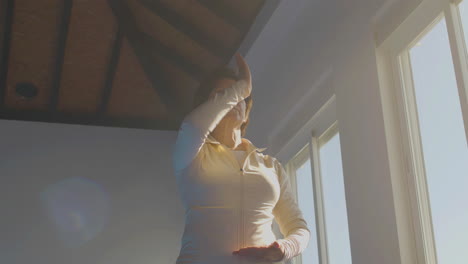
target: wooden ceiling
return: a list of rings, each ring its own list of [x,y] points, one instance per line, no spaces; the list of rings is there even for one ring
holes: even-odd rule
[[[0,119],[20,120],[150,129],[177,130],[182,117],[191,110],[193,95],[200,80],[219,66],[226,65],[240,46],[259,12],[265,4],[265,0],[40,0],[0,0]]]

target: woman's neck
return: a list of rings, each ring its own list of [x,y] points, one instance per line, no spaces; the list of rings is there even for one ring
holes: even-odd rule
[[[216,129],[212,132],[212,136],[221,143],[230,148],[234,150],[246,150],[244,142],[243,143],[240,129],[226,130],[222,130]]]

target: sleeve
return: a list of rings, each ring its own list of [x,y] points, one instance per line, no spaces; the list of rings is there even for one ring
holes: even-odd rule
[[[209,134],[215,129],[217,125],[228,112],[241,101],[245,99],[245,95],[249,87],[247,81],[243,80],[239,80],[230,87],[217,92],[214,96],[208,99],[194,109],[188,114],[184,118],[179,129],[176,141],[172,153],[173,168],[176,173],[188,166],[200,150]]]
[[[276,240],[284,248],[285,254],[282,261],[288,261],[300,254],[307,248],[310,237],[310,230],[306,221],[303,217],[302,213],[297,204],[293,196],[288,176],[284,168],[278,160],[274,159],[279,182],[280,182],[280,197],[272,212],[274,213],[275,219],[284,238]]]

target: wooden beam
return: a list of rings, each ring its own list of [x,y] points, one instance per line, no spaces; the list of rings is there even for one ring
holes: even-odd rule
[[[229,7],[222,3],[222,1],[218,0],[196,0],[204,6],[209,9],[214,13],[221,17],[228,23],[235,27],[241,32],[242,32],[246,31],[249,26],[249,21],[245,21],[237,14],[232,11]]]
[[[73,6],[73,0],[64,0],[64,8],[62,18],[60,22],[61,27],[60,28],[59,36],[58,41],[59,41],[56,60],[55,67],[53,84],[51,91],[51,96],[49,104],[49,110],[56,110],[58,105],[60,85],[62,75],[62,71],[64,60],[67,40],[71,14]]]
[[[195,64],[187,60],[159,41],[153,38],[149,35],[140,31],[138,31],[131,35],[136,37],[130,38],[136,42],[140,42],[139,46],[147,51],[155,52],[157,50],[158,54],[159,54],[167,59],[177,65],[187,73],[195,80],[200,81],[204,77],[207,72],[203,70]]]
[[[169,113],[171,118],[178,119],[184,114],[180,111],[183,110],[178,106],[180,102],[178,101],[176,96],[171,93],[172,89],[168,79],[164,74],[164,68],[153,60],[153,55],[150,53],[155,52],[143,43],[145,42],[149,42],[152,38],[148,36],[142,36],[147,38],[147,41],[141,42],[135,39],[129,38],[128,40],[134,51],[139,61],[142,65],[142,67],[162,101]],[[158,44],[149,46],[154,48]]]
[[[110,98],[112,90],[113,85],[113,81],[115,77],[116,72],[119,61],[121,50],[123,39],[123,34],[122,30],[120,26],[118,26],[114,44],[109,62],[108,72],[107,73],[105,85],[102,91],[101,98],[101,103],[98,107],[97,114],[100,115],[106,113]]]
[[[76,114],[62,113],[54,111],[22,110],[10,110],[2,109],[0,112],[0,119],[13,120],[28,121],[52,123],[57,123],[98,126],[117,127],[132,128],[158,130],[178,130],[179,125],[178,122],[172,119],[157,120],[141,118],[117,118],[106,116],[100,116],[85,114]]]
[[[149,9],[168,23],[178,30],[209,50],[211,53],[220,58],[225,58],[229,56],[232,49],[231,47],[225,48],[223,44],[219,43],[210,36],[201,30],[194,26],[182,16],[168,8],[165,5],[158,1],[150,0],[139,0],[145,7]]]
[[[0,17],[3,17],[4,21],[0,25],[3,24],[3,27],[0,32],[4,32],[3,33],[0,40],[0,51],[1,49],[0,58],[0,110],[4,105],[4,101],[6,93],[7,78],[8,72],[9,59],[11,40],[13,19],[14,9],[14,0],[9,0],[7,1],[2,1],[0,5]]]
[[[134,16],[125,0],[108,0],[114,12],[121,27],[131,43],[138,43],[138,49],[134,51],[141,51],[140,49],[145,49],[144,52],[153,52],[157,50],[159,54],[175,64],[179,66],[193,78],[196,80],[200,80],[206,73],[196,65],[189,61],[188,61],[168,47],[159,41],[153,38],[139,29]]]
[[[185,60],[169,48],[138,29],[135,18],[130,9],[124,0],[108,0],[108,1],[116,16],[120,26],[126,35],[129,42],[132,47],[146,74],[158,94],[161,98],[171,116],[172,119],[179,120],[184,114],[178,106],[179,103],[171,92],[171,86],[167,78],[164,74],[164,69],[152,59],[152,53],[156,52],[179,66],[198,81],[205,73],[193,64]]]

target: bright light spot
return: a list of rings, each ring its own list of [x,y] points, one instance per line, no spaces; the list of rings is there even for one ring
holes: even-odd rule
[[[69,247],[78,247],[97,236],[106,224],[110,209],[108,196],[104,190],[96,183],[88,179],[80,177],[73,177],[61,181],[47,187],[40,195],[41,199],[50,219],[52,220],[56,227],[59,238]]]

